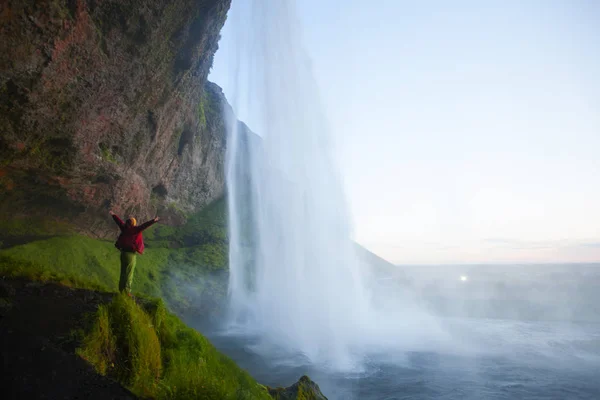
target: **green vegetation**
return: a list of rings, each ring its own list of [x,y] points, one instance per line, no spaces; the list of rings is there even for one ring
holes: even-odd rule
[[[138,295],[164,298],[173,309],[184,312],[190,307],[208,317],[220,314],[221,299],[226,295],[227,251],[227,236],[224,200],[219,200],[191,217],[186,225],[177,228],[158,223],[143,233],[146,249],[143,255],[138,255],[133,284],[133,292]],[[100,240],[78,235],[45,237],[51,232],[58,234],[69,231],[67,226],[53,225],[51,221],[42,223],[30,218],[1,222],[0,227],[13,236],[21,235],[41,239],[0,250],[0,275],[43,281],[52,281],[75,287],[107,291],[117,291],[120,264],[118,251],[114,246],[114,241]]]
[[[118,162],[117,161],[110,149],[105,143],[100,143],[99,146],[101,152],[102,158],[106,161],[114,164]]]
[[[217,121],[223,121],[221,106],[221,99],[218,94],[214,92],[214,90],[205,85],[202,92],[197,108],[197,115],[200,129],[206,128],[209,123],[213,124]]]
[[[180,228],[176,228],[159,224],[144,233],[145,242],[151,246],[167,241],[172,243],[173,247],[190,247],[208,244],[213,244],[225,249],[227,244],[227,224],[226,209],[227,205],[224,198],[214,202],[206,207],[199,213],[190,216],[186,224]]]
[[[64,285],[81,288],[86,288],[94,290],[107,290],[106,286],[95,282],[91,279],[71,276],[61,271],[48,268],[44,265],[37,264],[28,260],[16,259],[0,253],[0,275],[4,277],[23,278],[36,281],[49,282],[57,282]]]
[[[172,139],[172,152],[176,154],[178,153],[181,143],[181,138],[184,132],[183,128],[178,128],[175,132]]]
[[[4,276],[27,278],[33,280],[58,282],[70,286],[95,290],[117,291],[119,276],[119,254],[112,242],[98,240],[80,236],[65,236],[36,241],[0,251],[0,274]],[[148,248],[143,255],[139,254],[133,284],[133,292],[138,295],[164,297],[175,309],[184,310],[188,307],[193,306],[209,314],[219,313],[219,301],[226,293],[225,281],[219,274],[226,264],[226,256],[224,250],[211,245],[203,245],[193,247],[170,250],[165,248]]]
[[[206,117],[205,108],[206,96],[204,92],[203,90],[203,92],[198,105],[197,110],[198,119],[200,128],[203,129],[206,127],[206,122],[207,124]]]
[[[305,375],[300,378],[298,382],[291,386],[286,388],[273,388],[267,387],[267,390],[274,400],[326,400],[325,396],[321,392],[317,384],[312,381],[308,376]]]
[[[171,202],[167,204],[167,207],[173,212],[185,218],[187,218],[189,217],[189,213],[187,212],[178,205],[179,204],[175,202]]]
[[[188,307],[195,307],[194,311],[209,316],[219,311],[219,299],[225,297],[227,260],[225,203],[222,199],[190,218],[190,223],[178,228],[157,224],[144,233],[147,248],[143,255],[139,255],[133,285],[134,294],[143,307],[127,296],[116,294],[111,303],[101,305],[91,319],[88,330],[77,335],[81,340],[77,353],[93,365],[100,374],[112,377],[142,398],[215,399],[270,399],[268,392],[230,359],[216,350],[204,336],[183,324],[176,316],[167,311],[166,304],[172,309],[186,313]],[[119,278],[119,254],[112,241],[94,239],[85,236],[68,234],[53,236],[0,250],[0,275],[7,277],[18,277],[32,280],[58,282],[68,286],[103,291],[116,292]],[[31,235],[31,221],[20,220],[2,223],[14,234]],[[36,232],[43,235],[45,224],[38,224]],[[1,301],[0,308],[10,308],[10,302]],[[164,297],[166,302],[147,299]]]
[[[98,183],[112,184],[112,179],[100,180],[113,162],[123,164],[126,173],[114,172],[115,181],[124,178],[134,163],[139,166],[138,156],[155,147],[161,158],[166,149],[143,129],[137,129],[118,140],[112,135],[109,142],[96,145],[93,138],[103,136],[107,127],[133,120],[150,109],[168,113],[175,108],[187,108],[190,96],[206,78],[230,2],[177,0],[143,6],[135,2],[69,2],[53,0],[39,7],[14,7],[4,16],[10,25],[6,35],[7,45],[17,51],[2,59],[11,67],[11,78],[1,83],[0,130],[8,132],[0,138],[0,165],[10,167],[0,173],[0,205],[3,217],[0,221],[0,277],[19,277],[34,280],[58,282],[66,286],[116,292],[119,275],[119,254],[111,240],[100,240],[75,234],[86,221],[90,226],[84,231],[104,233],[106,228],[96,210],[110,206],[111,196],[103,198],[92,190],[84,193],[98,201],[81,201],[79,188]],[[99,308],[78,352],[95,366],[100,373],[114,377],[141,397],[228,399],[269,398],[265,390],[227,358],[217,352],[203,336],[185,326],[157,300],[144,309],[127,297],[116,295],[113,302]],[[138,259],[133,286],[134,294],[140,298],[163,296],[171,308],[194,306],[211,313],[217,305],[215,299],[226,293],[227,254],[225,216],[211,215],[225,209],[217,203],[201,213],[190,217],[190,223],[179,229],[158,224],[144,233],[147,249]],[[83,101],[99,91],[114,95],[114,108],[124,112],[89,113],[90,108],[101,110],[106,108],[102,101],[93,104]],[[204,124],[216,123],[221,109],[204,96]],[[137,73],[137,65],[148,65],[152,72],[152,81]],[[0,298],[0,309],[11,308],[11,300]],[[114,52],[131,56],[108,59],[106,55]],[[174,146],[178,147],[183,131],[176,134]],[[52,62],[44,62],[44,53],[52,53]],[[177,96],[174,88],[190,87]],[[187,115],[176,114],[172,118],[187,120]],[[94,153],[100,160],[88,159]],[[84,142],[95,146],[79,146]]]
[[[67,234],[72,231],[72,227],[65,223],[46,218],[21,217],[10,219],[4,218],[0,219],[0,232],[2,237],[40,237],[55,236]]]
[[[263,386],[257,383],[231,360],[216,350],[204,336],[184,325],[178,318],[167,311],[163,302],[159,300],[150,302],[143,309],[133,300],[124,295],[117,295],[111,303],[99,307],[92,329],[86,334],[82,345],[78,350],[78,354],[93,364],[100,374],[113,377],[139,396],[157,398],[200,399],[267,399],[271,398]]]
[[[94,239],[83,236],[65,236],[39,240],[0,251],[0,274],[11,276],[46,281],[58,281],[76,287],[116,291],[119,275],[119,255],[112,242]],[[147,252],[139,258],[138,266],[142,267],[137,270],[134,283],[139,291],[152,296],[161,294],[158,285],[150,276],[165,266],[168,256],[168,249],[157,249]]]
[[[51,171],[59,175],[70,169],[73,159],[72,154],[70,154],[70,142],[65,139],[45,139],[36,140],[29,148],[25,155],[42,170]],[[64,146],[67,150],[62,150]]]
[[[213,121],[212,123],[223,120],[221,99],[218,93],[215,93],[214,89],[208,90],[206,85],[203,91],[202,101],[204,117],[206,122]]]

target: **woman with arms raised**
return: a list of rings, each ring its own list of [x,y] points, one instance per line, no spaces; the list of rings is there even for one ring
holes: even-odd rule
[[[143,254],[144,250],[144,244],[142,234],[143,231],[158,221],[160,219],[157,217],[138,226],[135,217],[129,217],[124,223],[113,211],[108,211],[120,229],[121,233],[118,238],[115,247],[121,251],[121,268],[119,286],[119,291],[124,292],[131,296],[131,288],[136,261],[136,253]]]

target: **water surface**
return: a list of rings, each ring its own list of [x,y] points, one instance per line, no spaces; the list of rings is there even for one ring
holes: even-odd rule
[[[311,365],[300,355],[292,356],[281,349],[271,348],[257,337],[213,332],[209,335],[214,344],[247,370],[260,382],[272,386],[293,384],[302,374],[307,374],[318,383],[325,395],[331,400],[342,399],[380,400],[403,399],[600,399],[600,324],[590,323],[532,322],[490,319],[448,319],[445,323],[454,334],[461,335],[473,343],[473,352],[464,353],[462,349],[456,352],[400,351],[384,354],[372,354],[365,358],[365,363],[359,371],[339,373],[328,370],[326,366]]]

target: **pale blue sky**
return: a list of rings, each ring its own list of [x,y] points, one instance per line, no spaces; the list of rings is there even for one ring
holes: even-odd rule
[[[600,0],[528,0],[416,1],[384,0],[374,3],[355,0],[297,0],[305,46],[310,55],[328,118],[336,139],[338,157],[354,219],[356,241],[395,263],[532,262],[600,261],[600,22]],[[229,98],[224,55],[232,39],[226,25],[210,79],[223,86]]]

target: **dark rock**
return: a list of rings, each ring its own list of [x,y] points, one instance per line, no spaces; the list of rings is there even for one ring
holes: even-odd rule
[[[44,291],[33,290],[34,286],[18,280],[4,282],[12,287],[14,295],[8,307],[3,307],[0,298],[0,364],[3,368],[0,380],[3,398],[12,399],[136,399],[134,395],[112,379],[98,374],[91,365],[74,353],[78,343],[73,343],[72,332],[82,329],[86,320],[85,316],[97,310],[98,303],[89,301],[86,297],[89,291],[69,288],[53,284],[43,284]],[[107,294],[97,293],[94,297],[103,297],[103,302],[108,301]]]
[[[321,392],[319,386],[308,377],[305,375],[300,378],[298,382],[287,388],[268,388],[269,394],[276,400],[328,400]]]
[[[6,282],[2,281],[0,281],[0,297],[11,297],[15,295],[16,291],[13,286]]]
[[[5,316],[11,310],[12,306],[13,306],[11,301],[5,298],[1,297],[0,298],[0,317]]]

